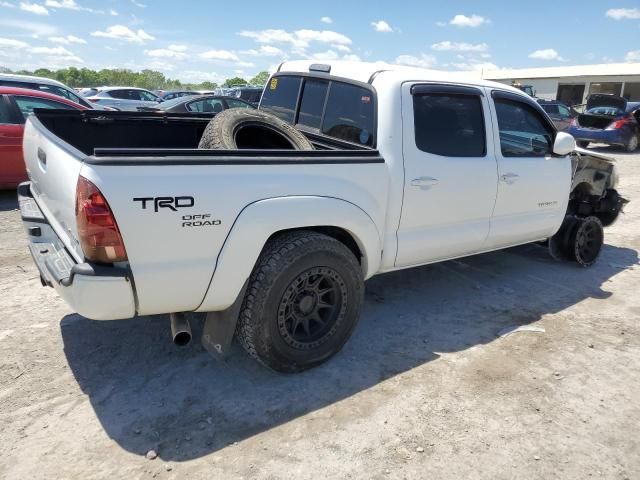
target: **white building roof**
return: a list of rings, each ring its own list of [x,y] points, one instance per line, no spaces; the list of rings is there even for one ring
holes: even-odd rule
[[[640,75],[640,63],[615,63],[610,64],[582,65],[541,68],[489,70],[483,72],[482,78],[492,80],[523,79],[548,78],[577,77],[588,76],[617,76]]]

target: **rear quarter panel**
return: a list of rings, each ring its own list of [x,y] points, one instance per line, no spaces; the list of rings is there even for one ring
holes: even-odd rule
[[[374,164],[218,165],[174,165],[120,166],[84,165],[81,174],[97,185],[105,196],[114,213],[123,237],[136,288],[139,315],[194,310],[200,306],[209,286],[219,254],[234,223],[244,208],[260,200],[283,197],[304,196],[332,197],[345,200],[363,210],[382,231],[387,202],[388,174],[385,163]],[[145,209],[133,199],[142,197],[194,197],[194,207],[176,209],[160,208],[156,212],[152,203]],[[210,215],[209,219],[220,224],[197,227],[183,226],[185,215]],[[262,250],[263,240],[241,235],[249,255]],[[316,225],[313,211],[307,211],[292,223],[301,226]],[[282,216],[292,215],[284,209]]]

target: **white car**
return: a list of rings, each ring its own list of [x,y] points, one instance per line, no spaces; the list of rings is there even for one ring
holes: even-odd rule
[[[137,111],[138,107],[145,107],[143,108],[155,107],[163,101],[161,97],[150,91],[145,89],[132,87],[119,87],[112,86],[108,87],[100,87],[94,88],[95,92],[91,93],[87,98],[93,105],[99,105],[105,107],[109,107],[123,111]]]
[[[43,111],[28,119],[24,140],[24,150],[30,181],[19,188],[21,210],[32,253],[45,285],[53,286],[78,313],[93,319],[127,319],[138,315],[171,314],[175,341],[183,344],[191,338],[183,312],[208,312],[202,341],[212,353],[225,354],[234,331],[249,354],[273,369],[293,373],[319,364],[341,349],[353,330],[360,314],[365,280],[377,274],[534,242],[548,241],[551,252],[588,265],[594,262],[602,244],[602,224],[613,223],[624,201],[615,190],[617,178],[613,162],[593,154],[574,155],[574,138],[558,131],[536,101],[512,87],[441,72],[346,62],[319,65],[301,61],[283,64],[267,83],[259,110],[234,109],[218,114],[207,128],[208,119]],[[233,144],[234,150],[197,149],[199,142],[208,148]],[[294,150],[306,144],[315,150]]]

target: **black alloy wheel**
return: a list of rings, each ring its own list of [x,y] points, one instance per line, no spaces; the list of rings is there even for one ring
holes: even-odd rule
[[[289,285],[285,291],[278,307],[278,329],[283,340],[291,347],[302,350],[315,348],[327,341],[336,331],[346,309],[347,290],[344,280],[336,271],[328,267],[315,267],[299,274]]]
[[[572,250],[572,256],[578,264],[586,267],[591,265],[595,262],[599,255],[604,241],[604,233],[602,224],[598,218],[593,216],[582,219],[576,226],[570,246]]]

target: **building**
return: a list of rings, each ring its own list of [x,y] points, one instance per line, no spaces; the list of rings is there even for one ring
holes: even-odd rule
[[[559,100],[571,105],[585,104],[588,96],[593,93],[604,93],[622,96],[632,101],[640,101],[640,63],[623,63],[617,64],[582,65],[541,68],[485,71],[481,73],[483,78],[511,85],[531,85],[537,98],[552,100]]]

